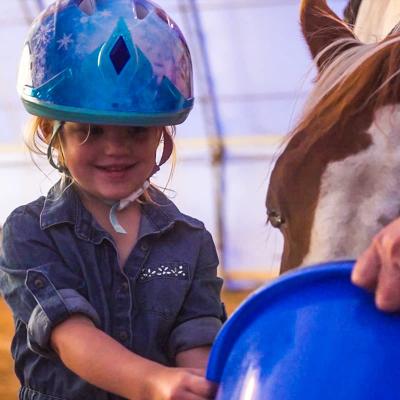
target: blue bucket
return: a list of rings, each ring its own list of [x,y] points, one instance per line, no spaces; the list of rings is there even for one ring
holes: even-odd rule
[[[373,296],[351,284],[350,276],[354,261],[344,261],[303,268],[287,274],[261,289],[245,301],[226,323],[217,338],[212,350],[207,371],[207,379],[219,383],[218,400],[387,400],[400,400],[400,314],[386,314],[375,309]]]

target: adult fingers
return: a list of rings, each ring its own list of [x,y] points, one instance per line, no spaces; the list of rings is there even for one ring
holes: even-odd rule
[[[376,289],[375,301],[378,308],[384,311],[400,311],[400,219],[397,219],[382,230],[374,239],[371,245],[363,255],[358,260],[352,274],[352,281],[357,285],[369,289]]]
[[[376,288],[379,276],[381,265],[381,259],[380,257],[378,244],[375,240],[370,246],[357,260],[352,272],[351,279],[354,284],[368,290],[373,290]]]
[[[376,305],[380,310],[389,312],[400,311],[400,267],[397,263],[396,265],[392,265],[388,268],[382,268],[380,275],[376,292]]]
[[[400,255],[398,246],[392,246],[387,248],[387,250],[381,260],[382,264],[380,269],[376,291],[375,301],[378,308],[384,311],[392,312],[393,311],[400,311]]]

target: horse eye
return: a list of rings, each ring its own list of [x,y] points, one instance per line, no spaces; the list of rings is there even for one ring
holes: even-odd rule
[[[276,228],[280,228],[283,223],[285,223],[285,220],[283,216],[279,214],[275,211],[268,211],[267,214],[267,220],[272,226]]]

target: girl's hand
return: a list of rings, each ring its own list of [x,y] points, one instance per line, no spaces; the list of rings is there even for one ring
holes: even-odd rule
[[[382,231],[375,236],[370,246],[359,258],[354,268],[352,275],[352,282],[356,285],[371,291],[375,291],[375,301],[377,306],[380,310],[389,312],[400,311],[400,217],[393,222],[385,227]]]
[[[216,385],[206,380],[204,376],[204,370],[191,368],[173,368],[160,366],[159,372],[151,377],[151,384],[154,385],[150,398],[156,400],[205,400],[214,399],[216,392]]]
[[[170,368],[144,358],[130,351],[105,333],[96,327],[90,319],[80,314],[74,314],[66,320],[55,327],[52,332],[50,341],[51,345],[65,365],[83,379],[105,391],[113,393],[125,398],[135,400],[209,400],[214,398],[215,385],[204,379],[204,369],[178,368]]]

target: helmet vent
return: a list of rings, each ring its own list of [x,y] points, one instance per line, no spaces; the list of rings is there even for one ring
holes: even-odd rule
[[[80,10],[87,14],[88,15],[92,15],[95,11],[96,8],[94,0],[75,0],[76,3]]]
[[[138,19],[142,20],[146,18],[149,13],[149,9],[139,2],[135,2],[134,0],[135,5],[136,13]]]
[[[110,53],[110,58],[113,65],[118,75],[119,75],[128,62],[131,57],[127,46],[122,36],[120,36],[112,49]]]

